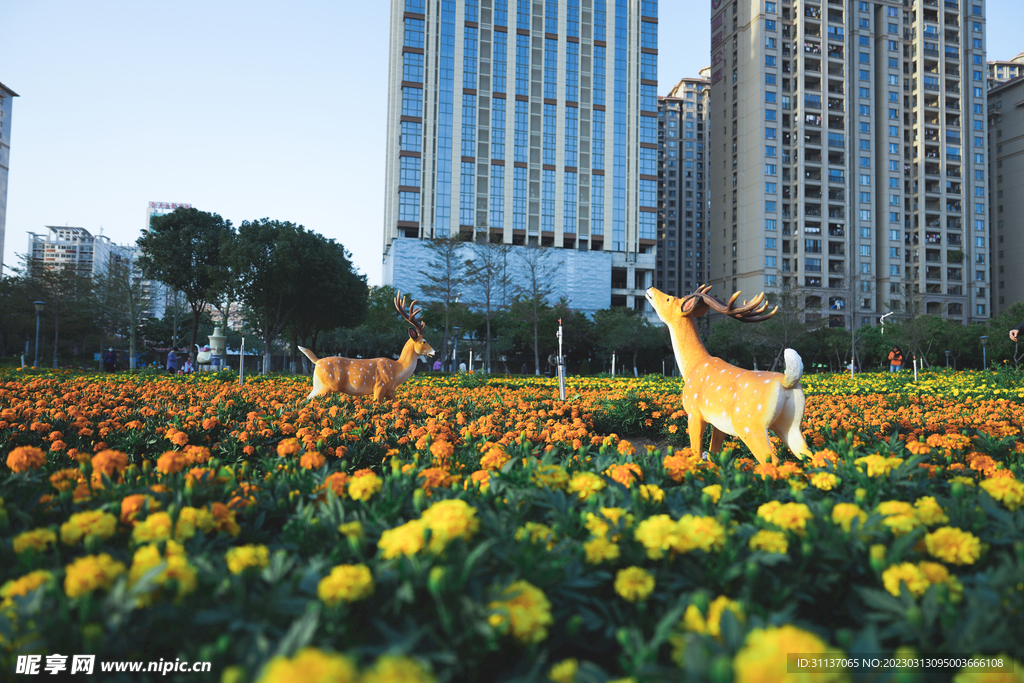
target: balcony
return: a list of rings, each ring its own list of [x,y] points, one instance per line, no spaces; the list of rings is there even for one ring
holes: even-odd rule
[[[831,274],[841,274],[845,273],[845,264],[841,261],[829,261],[829,267],[828,272]]]
[[[947,202],[946,207],[946,212],[952,212],[961,213],[961,201],[956,201],[954,202]]]
[[[845,201],[845,190],[841,188],[830,188],[828,191],[828,197],[830,201]]]
[[[947,280],[954,281],[963,281],[962,269],[960,268],[947,268]]]
[[[844,183],[844,178],[843,173],[830,170],[828,173],[828,182],[833,183]]]
[[[845,219],[845,212],[843,208],[839,207],[830,207],[828,213],[829,218],[834,219]]]
[[[830,226],[829,231],[829,237],[837,237],[841,238],[845,237],[845,229],[841,226]]]
[[[845,245],[842,243],[835,243],[829,242],[829,256],[845,256]]]
[[[809,42],[804,42],[804,52],[815,55],[821,55],[821,47],[819,43]]]
[[[926,280],[942,280],[942,272],[941,267],[937,266],[928,266],[925,270],[925,276]]]
[[[804,214],[806,216],[815,217],[819,217],[822,215],[822,211],[819,205],[808,205],[805,207]]]

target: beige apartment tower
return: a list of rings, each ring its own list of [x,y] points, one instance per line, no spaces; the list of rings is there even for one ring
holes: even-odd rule
[[[1024,224],[1024,76],[992,87],[988,92],[990,175],[992,192],[991,221],[993,248],[993,288],[992,306],[994,314],[1000,314],[1014,304],[1024,300]]]
[[[983,0],[835,1],[712,0],[711,154],[711,281],[719,293],[791,290],[797,296],[809,320],[825,318],[836,328],[875,324],[885,313],[943,315],[966,323],[990,318],[990,291],[986,130],[985,10]]]

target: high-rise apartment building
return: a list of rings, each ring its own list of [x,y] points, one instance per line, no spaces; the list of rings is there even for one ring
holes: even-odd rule
[[[1024,51],[1008,61],[997,60],[988,62],[988,81],[989,87],[994,87],[1000,84],[1024,75]]]
[[[992,87],[988,92],[990,183],[991,190],[990,217],[992,240],[993,276],[992,308],[994,314],[1002,313],[1012,305],[1024,300],[1024,237],[1024,78],[1018,78]]]
[[[415,294],[424,283],[421,271],[430,258],[422,241],[464,234],[476,241],[498,241],[516,247],[537,245],[555,247],[555,296],[570,296],[573,307],[593,311],[613,305],[644,307],[643,291],[653,283],[657,229],[657,0],[392,0],[383,281]]]
[[[989,289],[985,91],[985,21],[983,0],[833,1],[712,0],[711,135],[711,281],[722,292],[797,289],[808,319],[827,317],[833,326],[873,324],[887,311],[939,314],[967,322],[989,318]]]
[[[132,247],[120,246],[114,243],[106,236],[93,234],[85,228],[71,227],[46,226],[49,232],[40,234],[29,232],[28,255],[32,260],[43,263],[46,267],[66,267],[75,269],[80,275],[93,276],[102,274],[111,260],[132,262]]]
[[[710,197],[706,165],[708,158],[707,146],[709,90],[710,82],[707,78],[684,78],[664,97],[659,97],[658,160],[659,198],[656,287],[675,297],[690,293],[698,286],[707,282],[708,244],[707,218]]]
[[[3,277],[3,267],[6,215],[6,208],[10,158],[10,135],[12,118],[13,98],[19,96],[0,82],[0,277]]]

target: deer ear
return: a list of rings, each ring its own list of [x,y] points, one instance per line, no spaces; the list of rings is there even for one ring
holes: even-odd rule
[[[681,312],[685,315],[692,311],[695,305],[696,301],[696,297],[687,297],[683,302],[681,306]]]
[[[409,335],[411,339],[416,340],[419,335],[418,331],[414,328],[410,327],[409,330]]]

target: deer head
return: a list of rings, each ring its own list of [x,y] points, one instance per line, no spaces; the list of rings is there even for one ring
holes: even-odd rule
[[[395,307],[403,319],[410,324],[409,335],[416,355],[427,356],[434,356],[435,350],[424,340],[423,333],[425,326],[422,320],[422,310],[414,299],[408,307],[404,298],[399,291],[394,300]]]

